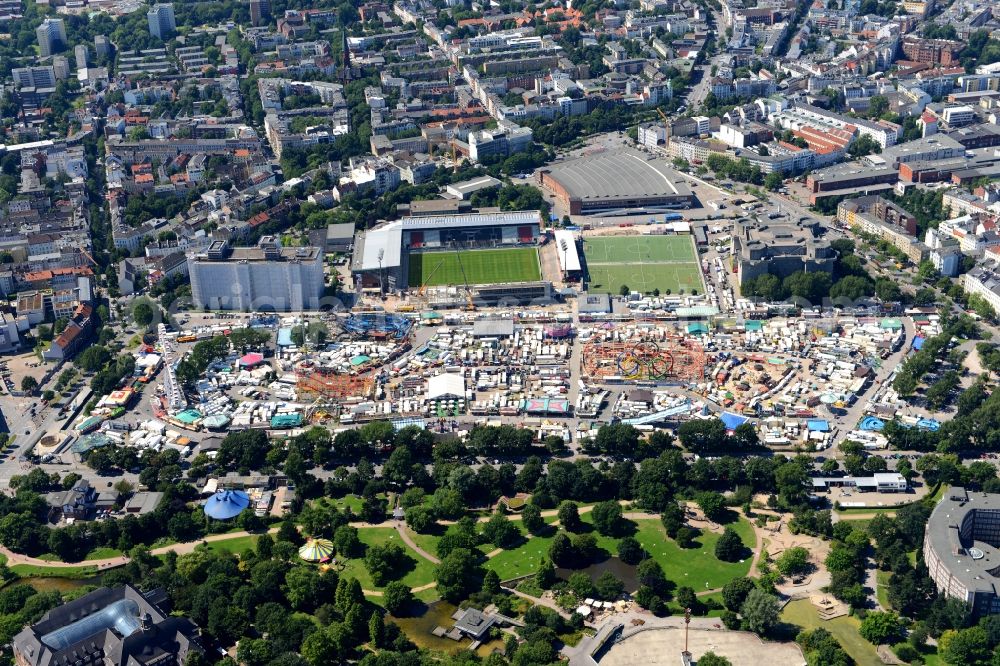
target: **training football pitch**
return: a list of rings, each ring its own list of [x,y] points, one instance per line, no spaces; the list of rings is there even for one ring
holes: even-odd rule
[[[693,237],[688,235],[673,236],[592,237],[584,239],[584,253],[587,269],[589,291],[616,294],[626,285],[630,290],[646,293],[659,289],[660,294],[703,293],[704,287]]]
[[[463,286],[467,280],[469,284],[490,284],[538,281],[541,276],[537,250],[533,248],[446,251],[409,254],[409,287],[432,286]]]

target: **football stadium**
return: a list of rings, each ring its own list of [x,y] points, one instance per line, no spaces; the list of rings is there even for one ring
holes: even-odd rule
[[[587,280],[587,290],[592,292],[618,294],[624,285],[632,291],[648,293],[658,289],[661,294],[704,293],[704,287],[693,236],[687,235],[666,236],[595,236],[586,238],[583,245]]]
[[[541,217],[538,211],[485,212],[450,215],[415,216],[381,224],[358,235],[354,245],[352,272],[358,290],[364,292],[400,293],[409,290],[423,295],[431,288],[469,286],[481,300],[494,300],[505,298],[543,298],[551,295],[551,284],[542,281],[537,248],[541,239]]]

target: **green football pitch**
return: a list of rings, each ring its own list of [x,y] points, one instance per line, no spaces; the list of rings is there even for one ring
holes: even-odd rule
[[[617,294],[624,285],[633,291],[649,293],[657,289],[662,293],[703,293],[704,288],[693,236],[630,236],[626,237],[592,237],[584,240],[584,249],[588,278],[588,291]]]
[[[511,248],[507,249],[472,250],[414,253],[409,255],[409,287],[432,286],[461,286],[467,280],[469,284],[490,284],[537,281],[541,276],[538,256],[536,248]]]

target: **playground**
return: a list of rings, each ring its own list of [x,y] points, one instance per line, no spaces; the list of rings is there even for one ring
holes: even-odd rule
[[[460,286],[466,284],[472,285],[538,281],[541,276],[537,248],[508,248],[503,249],[469,250],[415,253],[409,255],[408,283],[410,287]]]
[[[704,288],[693,237],[685,236],[639,236],[617,237],[613,236],[593,237],[584,239],[584,254],[586,261],[589,291],[605,293],[618,293],[624,285],[634,292],[650,293],[658,289],[661,294],[703,293]]]

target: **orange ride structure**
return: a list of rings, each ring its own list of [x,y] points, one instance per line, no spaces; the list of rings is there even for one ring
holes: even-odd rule
[[[583,376],[592,381],[606,380],[613,378],[625,381],[677,383],[695,383],[703,381],[706,362],[706,355],[703,346],[695,340],[660,330],[652,334],[634,335],[626,339],[606,333],[593,336],[585,344],[582,351],[581,364]]]

